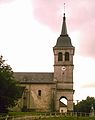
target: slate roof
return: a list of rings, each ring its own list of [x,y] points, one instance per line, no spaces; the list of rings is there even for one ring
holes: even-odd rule
[[[20,83],[40,83],[38,84],[42,83],[40,84],[45,83],[51,84],[55,82],[53,80],[54,76],[54,73],[50,73],[36,72],[16,72],[15,71],[14,76],[19,82],[20,80]]]
[[[57,40],[56,46],[54,47],[73,47],[71,41],[70,37],[67,35],[60,35],[60,36]]]

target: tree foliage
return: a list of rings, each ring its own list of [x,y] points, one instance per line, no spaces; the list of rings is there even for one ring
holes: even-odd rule
[[[3,60],[3,56],[0,56],[0,112],[5,112],[9,109],[8,108],[15,106],[18,99],[21,95],[21,88],[18,84],[18,83],[15,79],[13,75],[13,73],[12,69],[9,65],[5,63],[5,60]]]
[[[85,99],[87,100],[83,100],[77,103],[79,104],[75,105],[75,111],[77,112],[81,112],[90,113],[92,105],[93,105],[93,106],[95,110],[95,98],[93,97],[89,97],[89,96]]]

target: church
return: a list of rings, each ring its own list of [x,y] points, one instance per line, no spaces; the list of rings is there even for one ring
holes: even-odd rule
[[[65,14],[64,12],[62,27],[61,33],[56,42],[55,46],[53,47],[54,59],[54,72],[15,72],[14,75],[17,80],[20,81],[21,86],[25,87],[24,88],[23,94],[21,99],[19,103],[20,108],[22,109],[26,109],[30,111],[37,111],[48,112],[53,111],[62,112],[73,111],[73,96],[74,92],[73,85],[73,70],[74,68],[73,59],[75,48],[72,44],[71,39],[68,34],[67,32],[66,19]],[[63,98],[67,100],[67,105],[63,103],[60,100]]]

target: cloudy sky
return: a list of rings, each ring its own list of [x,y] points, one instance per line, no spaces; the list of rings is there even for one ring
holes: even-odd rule
[[[74,59],[74,85],[75,93],[74,98],[75,100],[80,99],[78,100],[84,99],[88,96],[92,96],[95,97],[95,62],[95,35],[94,31],[95,27],[95,0],[41,0],[0,0],[0,54],[2,54],[7,61],[8,65],[9,63],[13,69],[13,71],[28,71],[35,72],[33,71],[40,72],[53,72],[54,57],[53,54],[53,47],[56,43],[56,41],[59,36],[61,32],[62,22],[63,13],[64,9],[64,2],[66,3],[66,7],[65,9],[67,24],[68,33],[72,40],[72,42],[76,49]]]

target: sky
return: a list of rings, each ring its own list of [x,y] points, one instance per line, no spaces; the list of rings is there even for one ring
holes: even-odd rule
[[[68,33],[71,38],[73,46],[75,46],[74,65],[74,90],[75,88],[74,100],[80,100],[84,99],[88,96],[95,97],[95,62],[95,35],[94,31],[95,27],[95,0],[41,0],[0,0],[0,54],[2,54],[7,63],[11,66],[14,72],[30,71],[31,72],[53,72],[54,56],[53,52],[53,48],[61,32],[62,22],[63,21],[64,3],[66,4],[65,9],[67,28]]]

